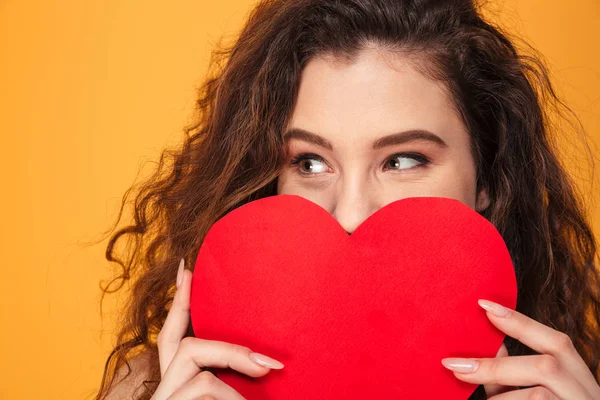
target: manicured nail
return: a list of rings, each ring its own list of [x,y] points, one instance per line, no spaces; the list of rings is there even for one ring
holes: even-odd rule
[[[251,360],[260,365],[263,366],[274,369],[282,369],[284,366],[281,362],[259,353],[252,352],[249,356]]]
[[[507,317],[511,314],[511,310],[499,304],[486,300],[484,300],[480,299],[479,301],[478,299],[478,304],[484,309],[490,312],[494,315],[500,317]]]
[[[453,371],[461,373],[471,373],[476,371],[479,365],[479,361],[475,360],[460,358],[446,358],[442,360],[443,366]]]
[[[179,265],[176,282],[176,287],[178,288],[182,282],[184,265],[184,258],[182,258]]]

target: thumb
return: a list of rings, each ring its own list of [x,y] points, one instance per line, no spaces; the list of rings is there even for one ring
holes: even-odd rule
[[[157,344],[159,356],[159,361],[161,372],[161,376],[163,376],[175,355],[181,341],[184,337],[190,321],[190,297],[192,272],[184,268],[184,259],[181,259],[178,272],[178,276],[181,280],[174,296],[171,308],[168,313],[165,321],[157,337]]]
[[[485,391],[488,399],[493,396],[496,395],[507,392],[507,391],[511,390],[510,387],[500,385],[496,384],[488,384],[484,386]],[[503,343],[497,353],[495,358],[504,357],[508,357],[509,355],[506,347],[504,343]]]

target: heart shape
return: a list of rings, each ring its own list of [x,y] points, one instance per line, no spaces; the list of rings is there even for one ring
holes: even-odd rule
[[[516,308],[517,288],[512,261],[502,237],[489,221],[458,200],[440,197],[412,197],[394,201],[370,215],[350,236],[324,208],[300,196],[282,194],[253,201],[235,209],[213,224],[200,248],[193,273],[190,306],[192,327],[196,337],[239,344],[279,360],[286,366],[257,379],[230,369],[217,369],[217,376],[249,400],[309,399],[426,398],[467,399],[478,385],[460,381],[440,364],[443,357],[495,357],[505,335],[493,326],[476,301],[481,298],[497,302],[512,309]]]

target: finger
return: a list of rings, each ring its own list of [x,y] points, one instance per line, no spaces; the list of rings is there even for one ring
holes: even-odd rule
[[[562,399],[591,399],[590,395],[582,385],[572,376],[563,370],[558,361],[553,356],[545,354],[544,355],[522,356],[516,356],[496,358],[467,359],[478,361],[479,365],[474,372],[468,373],[457,372],[460,370],[455,368],[454,375],[459,379],[466,382],[480,384],[495,384],[515,386],[533,386],[542,385],[551,391],[558,397]],[[458,363],[468,361],[466,359],[454,359],[450,362]]]
[[[530,388],[510,391],[492,397],[488,397],[488,400],[520,400],[539,399],[554,400],[558,400],[559,398],[555,396],[552,392],[545,388],[541,386],[538,386]]]
[[[253,377],[258,377],[266,375],[272,369],[258,364],[251,360],[249,356],[252,350],[247,347],[220,341],[208,340],[192,337],[186,337],[181,341],[174,357],[161,380],[161,384],[156,391],[161,395],[169,394],[181,387],[199,373],[202,367],[230,368]]]
[[[168,400],[183,400],[212,398],[222,400],[245,400],[241,394],[208,371],[202,371],[186,384],[168,397]]]
[[[486,397],[488,398],[495,395],[509,391],[512,387],[495,384],[488,384],[483,386],[486,393]],[[495,358],[504,357],[508,357],[508,352],[506,347],[504,343],[503,343],[497,353]]]
[[[180,285],[176,292],[170,309],[164,324],[157,337],[157,343],[161,376],[163,376],[174,356],[178,348],[180,342],[185,335],[188,327],[190,318],[189,311],[191,284],[191,271],[183,269],[182,280]],[[183,258],[180,263],[180,268],[183,267],[184,261]]]
[[[482,308],[486,309],[489,320],[500,330],[541,354],[549,354],[555,357],[564,369],[578,380],[592,395],[600,397],[600,389],[592,373],[577,351],[568,335],[553,329],[521,313],[486,300],[480,300],[479,303]],[[506,311],[507,315],[502,318],[502,311]]]

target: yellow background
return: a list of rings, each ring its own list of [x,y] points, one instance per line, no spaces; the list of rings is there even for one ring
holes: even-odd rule
[[[205,0],[183,0],[170,2],[97,0],[61,0],[57,1],[1,0],[0,7],[0,131],[2,135],[0,167],[2,181],[0,247],[2,258],[0,352],[2,356],[0,394],[1,399],[89,399],[99,384],[104,364],[112,345],[113,313],[118,296],[107,297],[104,321],[99,316],[99,281],[112,276],[109,264],[104,259],[105,244],[85,248],[80,243],[94,239],[113,222],[123,193],[133,182],[144,161],[141,178],[151,171],[162,148],[179,142],[195,98],[195,89],[205,73],[211,49],[223,33],[230,39],[243,22],[254,1],[221,1],[217,6]],[[524,36],[547,57],[559,91],[580,117],[596,148],[600,140],[600,33],[600,2],[596,0],[504,0],[495,9],[504,26]],[[579,181],[589,200],[596,200],[599,194],[580,173]],[[570,168],[576,172],[581,168],[581,150],[572,146]],[[594,232],[600,232],[600,217],[593,214]]]

